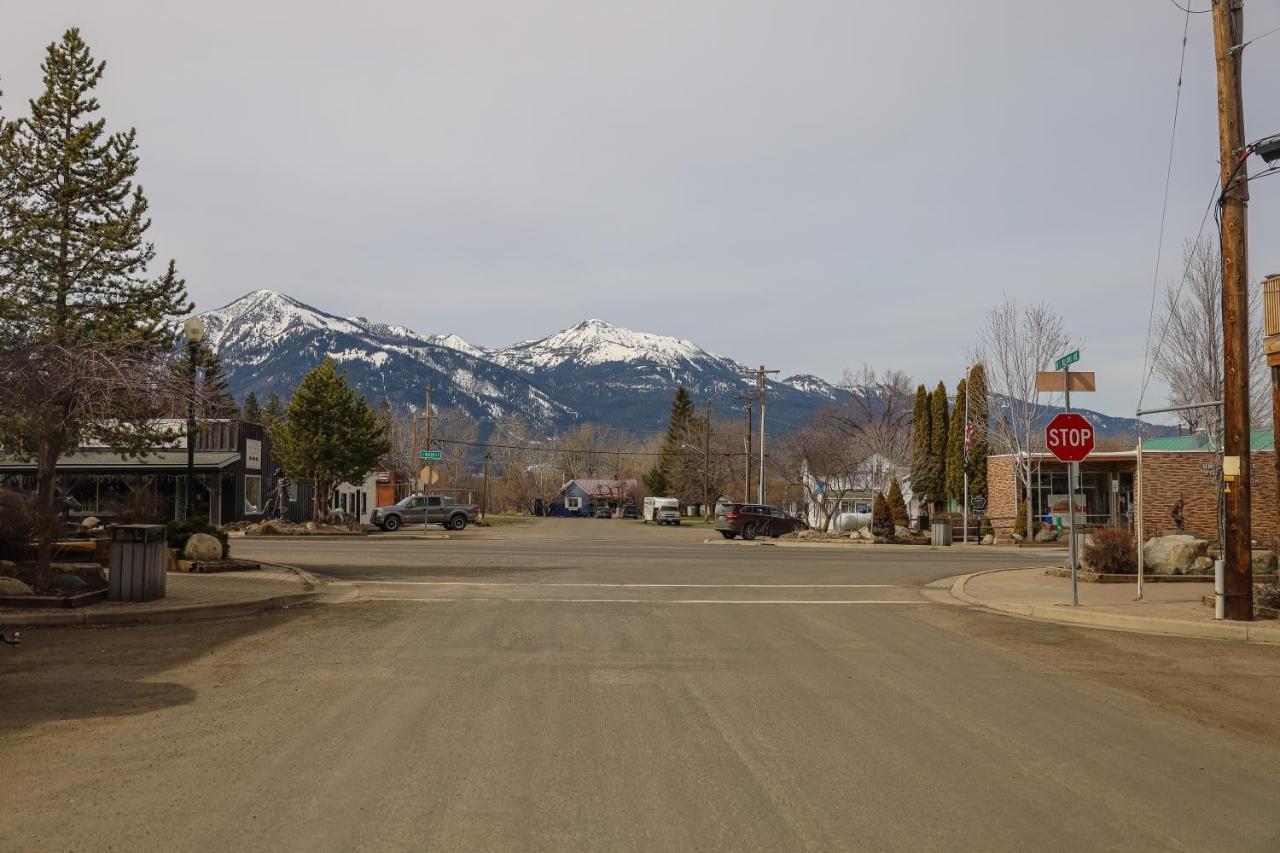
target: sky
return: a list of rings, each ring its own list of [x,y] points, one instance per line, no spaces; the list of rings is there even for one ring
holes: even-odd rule
[[[1052,303],[1083,350],[1078,368],[1097,372],[1098,392],[1077,404],[1115,414],[1133,414],[1141,385],[1184,18],[1170,0],[919,2],[660,0],[626,4],[588,0],[314,3],[261,0],[198,4],[128,0],[0,0],[0,108],[13,117],[38,90],[43,48],[74,25],[108,68],[98,94],[109,129],[136,128],[159,258],[176,258],[199,311],[220,306],[251,290],[271,287],[334,314],[360,315],[495,346],[546,335],[587,318],[680,337],[746,362],[838,380],[845,367],[899,368],[928,384],[958,379],[987,311],[1005,296]],[[1196,234],[1218,172],[1217,125],[1210,15],[1191,15],[1159,285],[1177,284],[1182,241]],[[1280,32],[1244,49],[1245,125],[1249,140],[1280,132]],[[1280,268],[1280,178],[1250,188],[1250,274],[1255,282]],[[1280,1],[1246,6],[1247,34],[1280,27]],[[1145,403],[1164,399],[1157,382]]]

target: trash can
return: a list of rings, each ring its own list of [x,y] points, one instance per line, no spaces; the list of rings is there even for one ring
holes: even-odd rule
[[[163,598],[165,594],[167,553],[164,525],[120,525],[113,530],[109,563],[108,600],[138,602]]]
[[[938,546],[952,546],[952,528],[949,521],[942,521],[940,522],[934,522],[931,526],[931,544]]]

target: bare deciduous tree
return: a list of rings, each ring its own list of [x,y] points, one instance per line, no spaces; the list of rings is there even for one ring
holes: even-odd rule
[[[1061,317],[1046,302],[1020,307],[1014,299],[1006,295],[1001,303],[990,310],[979,333],[979,358],[985,365],[992,410],[997,417],[992,439],[997,451],[1014,455],[1016,473],[1028,498],[1032,495],[1032,487],[1039,465],[1033,454],[1044,444],[1040,435],[1045,406],[1055,405],[1059,395],[1037,391],[1036,372],[1049,369],[1056,359],[1072,348],[1072,341],[1065,331]],[[1027,499],[1027,531],[1034,530],[1032,501]]]
[[[1221,257],[1218,245],[1212,235],[1184,243],[1185,283],[1171,283],[1165,290],[1163,312],[1158,324],[1157,349],[1153,356],[1152,372],[1168,386],[1168,403],[1173,406],[1222,400],[1223,390],[1223,350]],[[1259,291],[1255,289],[1250,296],[1250,345],[1249,366],[1251,419],[1259,426],[1270,422],[1268,375],[1262,345],[1262,329]],[[1220,446],[1222,433],[1221,410],[1218,406],[1180,411],[1178,416],[1191,432],[1208,431],[1216,447]]]
[[[845,369],[841,385],[850,395],[849,400],[834,408],[823,412],[823,416],[850,437],[855,438],[865,454],[878,454],[894,462],[903,462],[909,453],[914,392],[910,375],[898,370],[886,370],[879,373],[869,364],[856,371]]]

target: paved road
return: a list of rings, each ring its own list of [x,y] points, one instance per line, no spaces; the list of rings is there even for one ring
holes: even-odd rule
[[[587,521],[434,542],[237,544],[237,553],[267,557],[291,546],[291,561],[353,579],[372,600],[215,624],[128,629],[31,631],[26,646],[0,661],[0,849],[487,850],[1280,850],[1275,716],[1257,698],[1274,694],[1280,671],[1274,650],[1083,631],[982,615],[930,602],[916,588],[921,581],[965,569],[972,557],[953,552],[845,552],[700,544],[689,531],[655,533]],[[1218,703],[1194,690],[1202,664],[1263,686]],[[1134,671],[1167,675],[1144,683],[1130,677]]]

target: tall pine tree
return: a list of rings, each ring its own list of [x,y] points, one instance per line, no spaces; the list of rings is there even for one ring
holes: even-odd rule
[[[693,400],[687,389],[680,384],[673,397],[668,428],[659,452],[658,467],[664,478],[668,494],[679,498],[682,504],[690,504],[698,502],[702,493],[701,468],[684,447],[685,444],[692,444],[697,433],[697,422]]]
[[[942,512],[946,510],[947,481],[948,401],[945,385],[940,381],[930,397],[930,448],[929,455],[932,466],[932,477],[928,493],[937,511]]]
[[[15,348],[108,346],[157,356],[172,345],[172,327],[192,308],[172,260],[158,277],[150,271],[156,252],[145,236],[150,226],[147,198],[133,182],[138,166],[135,130],[107,134],[94,91],[102,78],[106,64],[95,61],[77,29],[71,29],[47,48],[43,65],[43,90],[30,104],[30,115],[5,124],[0,136],[0,174],[4,175],[0,203],[0,330],[7,346]],[[38,503],[46,517],[38,549],[39,583],[46,581],[52,546],[55,478],[58,459],[91,437],[124,450],[140,450],[155,442],[159,431],[153,418],[160,406],[121,401],[118,417],[84,420],[71,400],[15,401],[0,394],[0,442],[19,449],[36,460]]]
[[[910,470],[911,486],[913,493],[920,501],[922,506],[929,496],[933,476],[932,471],[933,467],[930,457],[931,425],[930,397],[925,387],[922,383],[917,389],[912,416],[912,440]]]
[[[948,497],[953,501],[964,502],[964,445],[966,394],[966,379],[960,379],[957,385],[953,411],[951,417],[947,441],[947,455],[946,476]]]
[[[286,411],[277,393],[273,391],[268,396],[266,404],[263,409],[263,417],[265,425],[269,426],[283,423],[286,417]]]
[[[247,422],[258,424],[263,423],[263,411],[255,393],[251,390],[244,398],[242,408],[242,418]]]
[[[970,496],[988,497],[987,462],[990,450],[990,433],[989,429],[990,403],[984,365],[979,362],[970,369],[967,385],[970,419],[973,429],[973,436],[970,448]]]
[[[306,375],[292,396],[284,423],[271,428],[275,455],[286,473],[295,480],[306,480],[311,484],[313,500],[313,519],[318,522],[323,520],[335,488],[343,482],[358,483],[373,470],[379,459],[390,450],[384,423],[364,399],[350,387],[331,359],[327,359]]]

